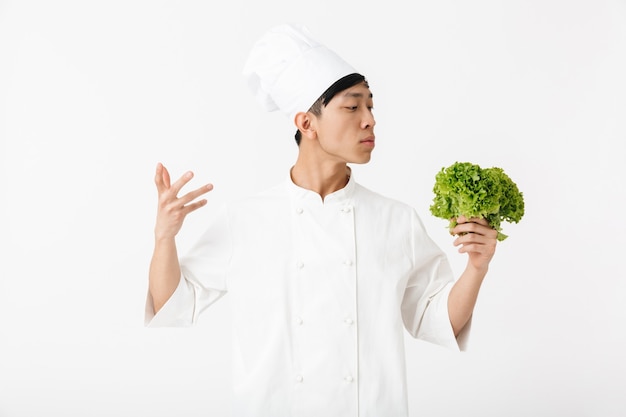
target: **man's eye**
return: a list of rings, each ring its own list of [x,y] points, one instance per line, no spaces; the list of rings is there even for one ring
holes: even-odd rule
[[[347,106],[346,108],[353,111],[356,110],[357,110],[358,106]]]

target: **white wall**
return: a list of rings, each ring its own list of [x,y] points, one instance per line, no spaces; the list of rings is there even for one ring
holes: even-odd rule
[[[375,96],[377,147],[371,164],[353,167],[360,183],[415,206],[430,232],[460,272],[465,260],[453,247],[442,220],[431,217],[428,209],[435,172],[458,159],[504,168],[525,194],[526,215],[518,225],[503,225],[510,238],[500,244],[476,308],[471,349],[460,356],[414,340],[407,340],[412,416],[625,416],[623,389],[626,383],[624,236],[624,144],[626,129],[626,2],[614,0],[444,1],[419,2],[344,0],[297,2],[288,0],[174,1],[0,1],[0,417],[66,416],[224,416],[228,407],[230,372],[228,297],[220,300],[194,329],[144,329],[143,314],[155,211],[154,166],[161,160],[177,176],[189,168],[197,174],[192,184],[215,183],[210,205],[189,218],[178,240],[182,252],[189,247],[221,202],[283,180],[296,155],[293,131],[281,114],[265,114],[248,93],[239,74],[250,45],[268,27],[286,21],[302,22],[368,77]]]

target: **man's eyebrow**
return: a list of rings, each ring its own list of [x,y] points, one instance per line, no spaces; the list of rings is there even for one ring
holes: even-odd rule
[[[361,98],[365,96],[361,93],[357,92],[347,92],[343,95],[346,97],[348,97]],[[373,98],[373,95],[370,91],[369,98]]]

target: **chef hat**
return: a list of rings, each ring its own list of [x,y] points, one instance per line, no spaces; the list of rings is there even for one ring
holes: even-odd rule
[[[334,52],[314,40],[306,27],[292,24],[283,24],[269,30],[253,46],[243,70],[249,86],[256,98],[267,111],[279,110],[293,120],[298,112],[307,111],[313,104],[330,86],[341,78],[357,71]]]

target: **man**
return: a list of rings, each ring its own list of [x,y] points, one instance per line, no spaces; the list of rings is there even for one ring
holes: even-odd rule
[[[348,164],[368,162],[375,147],[373,97],[366,79],[330,50],[316,42],[304,28],[284,24],[271,30],[254,45],[245,69],[252,90],[267,110],[282,110],[297,127],[298,157],[285,183],[226,206],[192,250],[179,261],[174,239],[186,215],[207,203],[196,199],[212,189],[210,184],[178,197],[181,189],[193,177],[190,172],[172,184],[167,170],[159,163],[155,178],[159,199],[146,319],[150,326],[192,325],[204,309],[228,291],[233,308],[235,417],[342,416],[408,416],[403,337],[404,328],[415,337],[455,349],[470,320],[479,290],[495,250],[497,233],[484,220],[459,218],[454,244],[469,257],[466,269],[455,282],[445,255],[428,237],[414,209],[357,185]]]

